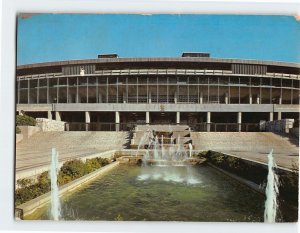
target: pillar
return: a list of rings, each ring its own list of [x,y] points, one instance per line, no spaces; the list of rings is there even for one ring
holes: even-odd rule
[[[150,116],[149,112],[146,112],[146,124],[149,124],[150,122]]]
[[[279,104],[282,104],[282,97],[279,97]]]
[[[123,93],[123,103],[127,103],[126,102],[127,97],[126,99],[126,93],[124,91]]]
[[[226,93],[225,96],[225,104],[228,104],[228,93]]]
[[[119,131],[120,117],[120,116],[119,112],[115,112],[115,119],[116,127],[116,131]]]
[[[61,117],[60,112],[57,112],[56,110],[55,115],[55,120],[60,121],[61,121]]]
[[[203,104],[203,93],[201,91],[200,96],[200,104]]]
[[[90,112],[87,112],[86,110],[85,115],[85,120],[86,126],[85,124],[86,131],[90,131],[89,130],[90,126],[89,128],[90,124],[89,125],[90,121]]]
[[[50,111],[48,111],[48,119],[51,120],[52,120],[52,112]]]
[[[148,103],[152,104],[151,103],[151,92],[149,92]]]
[[[238,112],[237,120],[238,126],[238,132],[241,132],[242,116],[242,112]]]
[[[281,120],[281,112],[278,112],[278,116],[277,120]]]
[[[207,112],[207,132],[210,132],[211,124],[211,112]]]
[[[176,105],[177,101],[177,93],[175,91],[174,98],[174,102]]]
[[[260,104],[260,96],[258,95],[256,99],[256,104]]]
[[[252,104],[252,95],[249,95],[249,104]]]
[[[180,112],[176,112],[176,124],[180,124]]]
[[[269,115],[269,121],[273,121],[274,115],[273,117],[274,113],[272,112],[270,112]]]

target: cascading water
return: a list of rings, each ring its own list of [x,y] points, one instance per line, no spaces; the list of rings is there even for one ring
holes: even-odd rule
[[[191,158],[192,157],[192,153],[193,147],[191,143],[189,143],[189,157]]]
[[[55,148],[52,148],[52,159],[50,172],[51,184],[51,215],[53,220],[59,220],[61,216],[61,209],[59,197],[58,186],[57,181],[58,165],[58,153]]]
[[[268,173],[266,191],[265,190],[266,196],[265,206],[264,217],[264,222],[272,223],[276,222],[276,215],[277,209],[278,203],[277,205],[278,187],[278,178],[276,174],[274,169],[276,166],[275,162],[273,160],[273,148],[270,153],[268,155]]]
[[[161,135],[161,159],[164,159],[165,158],[164,147],[164,137],[165,136]]]
[[[145,145],[146,140],[150,141],[149,140],[149,137],[150,133],[149,128],[146,133],[144,133],[139,142],[138,148],[137,149],[136,156],[138,156],[139,151],[142,146]]]

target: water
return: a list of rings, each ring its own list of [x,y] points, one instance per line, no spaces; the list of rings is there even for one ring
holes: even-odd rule
[[[105,176],[94,181],[80,190],[69,195],[64,196],[62,202],[62,218],[65,220],[115,220],[120,215],[126,221],[196,221],[210,222],[214,221],[263,222],[264,206],[264,196],[257,193],[208,166],[193,166],[163,167],[151,166],[143,167],[122,165]],[[52,219],[49,215],[48,207],[44,207],[26,218],[29,219]]]
[[[58,153],[55,148],[52,148],[52,156],[50,172],[51,184],[51,219],[58,221],[61,217],[61,207],[59,197],[58,187],[57,180],[57,175],[59,167],[58,160]]]
[[[278,189],[278,178],[275,172],[274,168],[276,168],[276,164],[273,160],[273,149],[268,155],[268,170],[267,185],[265,193],[266,193],[265,209],[264,216],[264,221],[269,223],[273,223],[276,222],[276,217],[278,205],[277,203]]]
[[[191,143],[189,143],[189,157],[192,157],[192,153],[193,147]]]

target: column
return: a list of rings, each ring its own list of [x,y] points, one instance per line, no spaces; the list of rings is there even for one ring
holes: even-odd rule
[[[201,91],[200,96],[200,104],[203,104],[203,93]]]
[[[282,104],[282,97],[280,95],[279,100],[279,104]]]
[[[281,120],[281,112],[278,112],[278,116],[277,120]]]
[[[51,120],[52,120],[52,112],[50,111],[48,111],[48,119]]]
[[[260,96],[258,95],[256,99],[256,104],[260,104]]]
[[[225,96],[225,104],[228,104],[228,93],[226,93]]]
[[[180,124],[180,112],[176,112],[176,124]]]
[[[177,101],[177,92],[175,92],[174,97],[174,102],[176,105]]]
[[[249,104],[252,104],[252,96],[253,95],[249,94]]]
[[[55,120],[60,121],[61,121],[61,116],[60,112],[57,112],[56,110],[55,115]]]
[[[242,116],[242,112],[238,112],[237,120],[238,126],[238,132],[241,132]]]
[[[90,124],[90,112],[87,112],[86,110],[85,115],[85,122],[86,124],[85,125],[86,131],[89,131],[90,126],[89,128]]]
[[[269,121],[273,121],[273,117],[274,113],[272,112],[270,112],[269,115]]]
[[[149,92],[148,103],[151,104],[151,92]]]
[[[126,103],[126,92],[123,92],[123,103]]]
[[[146,124],[149,124],[150,122],[150,116],[149,112],[146,112]]]
[[[115,119],[116,127],[116,131],[119,131],[120,117],[120,116],[119,112],[115,112]]]
[[[211,124],[210,126],[211,122],[211,112],[207,112],[207,132],[210,132]]]

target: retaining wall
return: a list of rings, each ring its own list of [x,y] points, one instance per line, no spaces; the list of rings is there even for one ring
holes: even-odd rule
[[[36,125],[41,128],[41,129],[43,132],[54,131],[64,131],[65,129],[65,122],[63,121],[50,120],[45,118],[36,118]]]

